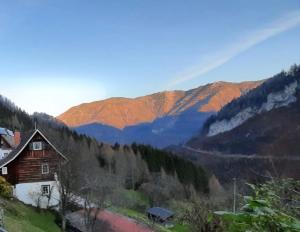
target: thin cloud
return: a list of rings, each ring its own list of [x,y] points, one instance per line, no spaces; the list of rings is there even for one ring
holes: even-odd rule
[[[180,75],[179,75],[169,83],[169,87],[172,87],[205,74],[213,70],[226,63],[239,54],[264,41],[279,34],[289,30],[296,27],[300,26],[300,10],[294,11],[287,14],[268,25],[263,28],[258,29],[249,34],[222,51],[216,54],[212,55],[207,55],[204,57],[202,62],[196,65]]]

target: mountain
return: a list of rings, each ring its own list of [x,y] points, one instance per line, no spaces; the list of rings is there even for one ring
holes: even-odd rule
[[[224,154],[258,155],[262,156],[283,157],[292,157],[300,159],[300,66],[293,65],[288,72],[282,72],[269,79],[260,86],[228,104],[217,114],[208,119],[203,128],[202,133],[189,141],[186,146],[195,149],[217,153]]]
[[[58,150],[68,157],[69,161],[67,165],[71,165],[73,183],[77,186],[87,185],[87,181],[92,177],[106,175],[110,183],[110,188],[127,189],[135,188],[135,190],[146,193],[153,188],[164,188],[166,191],[166,185],[161,183],[157,183],[157,177],[163,175],[164,177],[168,176],[168,181],[173,184],[176,183],[176,195],[178,192],[178,187],[184,189],[185,186],[193,186],[197,191],[207,193],[209,190],[209,182],[210,174],[200,167],[191,162],[166,151],[155,149],[150,146],[140,145],[136,144],[120,146],[121,145],[112,146],[83,135],[78,134],[76,131],[72,130],[51,116],[44,113],[36,113],[29,115],[18,107],[12,102],[6,98],[0,95],[0,127],[3,127],[21,132],[21,137],[31,131],[37,126],[40,131],[42,131]],[[170,194],[175,192],[175,189],[170,189]],[[172,162],[172,166],[168,165]],[[78,188],[73,191],[78,191]]]
[[[288,71],[284,71],[268,79],[261,85],[229,103],[225,106],[216,114],[212,116],[205,122],[201,131],[195,136],[182,146],[169,146],[168,150],[176,153],[200,165],[213,172],[222,183],[232,183],[232,178],[237,178],[240,183],[260,181],[268,180],[274,178],[300,178],[299,166],[300,160],[300,66],[294,65]]]
[[[135,142],[149,144],[158,147],[165,147],[170,145],[183,143],[199,131],[207,118],[218,111],[229,102],[261,84],[259,80],[258,82],[244,82],[240,83],[218,82],[210,84],[186,91],[170,91],[157,93],[150,95],[131,99],[129,98],[114,98],[83,104],[73,107],[58,117],[57,119],[69,126],[73,128],[80,133],[92,136],[99,140],[111,143],[130,143]]]
[[[145,122],[150,122],[159,117],[164,115],[171,110],[171,109],[178,100],[184,96],[184,92],[180,91],[174,91],[170,92],[164,92],[134,99],[124,98],[112,98],[101,101],[83,104],[73,107],[57,118],[72,127],[93,123],[99,123],[121,129],[127,126],[134,125]]]
[[[64,186],[68,185],[68,191],[82,195],[81,200],[85,201],[86,192],[111,202],[113,206],[143,211],[149,208],[150,203],[158,206],[170,201],[186,201],[194,194],[208,195],[218,191],[218,181],[207,171],[190,161],[166,151],[155,149],[149,146],[135,144],[122,146],[118,145],[113,146],[99,142],[89,137],[79,134],[60,123],[50,116],[43,113],[37,113],[29,115],[16,106],[10,101],[0,95],[0,127],[6,127],[11,130],[18,130],[22,137],[36,127],[44,133],[51,142],[60,152],[68,157],[68,161],[59,169],[58,178]],[[16,208],[23,205],[11,204],[13,201],[8,193],[9,205],[3,198],[5,194],[1,190],[1,207],[8,215],[13,211],[12,217],[5,216],[11,222],[5,221],[6,229],[12,229],[9,231],[25,231],[21,229],[26,225],[26,231],[43,231],[43,227],[34,227],[30,220],[23,217],[34,216],[36,221],[43,218],[33,214],[37,210],[27,211],[33,208],[22,207],[17,212]],[[71,211],[77,203],[72,201],[63,208],[67,211]],[[2,178],[0,187],[10,190],[10,184]],[[52,224],[47,221],[48,231],[54,231],[54,215],[50,215],[53,220]],[[138,199],[138,203],[127,203],[129,199]],[[20,226],[16,226],[16,221],[21,221]],[[41,214],[46,216],[46,210]],[[15,215],[21,211],[22,215]],[[37,191],[35,196],[40,196]],[[140,196],[144,196],[142,201]],[[48,220],[44,216],[44,221]],[[21,222],[25,220],[26,224]]]

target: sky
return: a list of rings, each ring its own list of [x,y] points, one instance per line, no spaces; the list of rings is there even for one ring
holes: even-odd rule
[[[185,90],[216,81],[231,81],[235,82],[264,79],[277,73],[295,63],[300,63],[300,1],[296,0],[206,0],[108,0],[0,0],[0,94],[10,99],[29,113],[43,112],[56,116],[62,113],[72,106],[111,97],[136,97],[166,90]]]

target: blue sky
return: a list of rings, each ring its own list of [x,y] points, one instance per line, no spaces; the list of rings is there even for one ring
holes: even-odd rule
[[[114,0],[110,1],[94,0],[0,0],[0,93],[9,98],[30,113],[34,111],[42,111],[56,116],[74,105],[115,96],[134,97],[165,90],[194,88],[200,85],[219,80],[234,81],[255,80],[265,78],[287,68],[294,63],[300,63],[300,0],[238,0],[234,1],[224,0],[196,1],[182,0]]]

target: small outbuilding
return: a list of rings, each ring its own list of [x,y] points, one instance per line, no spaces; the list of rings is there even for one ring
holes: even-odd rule
[[[152,220],[160,223],[164,223],[170,221],[174,216],[175,215],[174,212],[171,211],[160,207],[154,207],[147,210],[147,214],[148,218]]]

